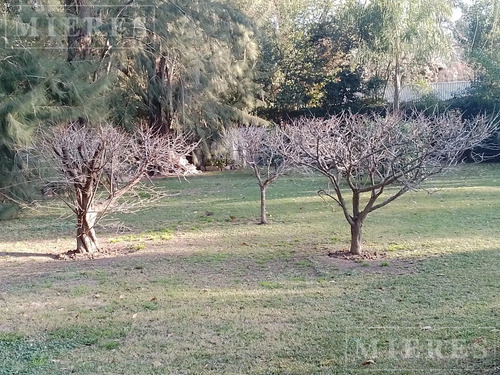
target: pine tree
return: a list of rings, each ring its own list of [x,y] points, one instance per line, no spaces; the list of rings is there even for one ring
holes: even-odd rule
[[[129,46],[121,51],[118,64],[119,76],[123,81],[115,95],[116,102],[126,98],[127,107],[132,107],[132,112],[124,110],[122,105],[116,108],[115,115],[126,127],[126,122],[135,117],[146,118],[151,126],[163,133],[189,131],[201,140],[205,158],[210,158],[210,145],[231,123],[264,123],[250,112],[259,104],[258,96],[260,89],[255,80],[255,68],[260,52],[254,40],[254,27],[242,13],[223,2],[207,1],[178,4],[173,1],[157,3],[153,24],[147,28],[144,37],[136,39],[133,46]],[[146,6],[144,16],[148,18]]]
[[[97,77],[95,73],[100,66],[96,61],[89,61],[73,65],[67,58],[63,28],[64,11],[61,7],[36,9],[28,6],[8,8],[8,12],[3,20],[3,28],[6,32],[5,42],[0,49],[0,118],[0,189],[1,197],[17,201],[31,200],[37,195],[36,185],[27,182],[31,172],[17,150],[22,145],[31,141],[37,128],[72,121],[76,118],[95,119],[105,117],[108,111],[103,97],[109,84],[107,77]],[[54,38],[37,30],[37,36],[33,37],[30,33],[20,34],[20,30],[27,27],[31,19],[36,19],[41,29],[46,26],[49,10],[56,29]]]

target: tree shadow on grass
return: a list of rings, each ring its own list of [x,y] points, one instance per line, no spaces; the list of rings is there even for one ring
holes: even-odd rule
[[[0,252],[0,257],[14,257],[18,258],[31,257],[41,257],[45,258],[58,259],[58,255],[54,254],[46,253],[36,253],[16,252]]]
[[[254,370],[254,358],[264,358],[268,367],[278,366],[292,354],[300,354],[286,365],[296,373],[321,361],[329,373],[418,373],[426,371],[442,374],[497,374],[498,370],[495,322],[497,284],[495,276],[500,253],[497,249],[479,249],[474,251],[425,257],[415,266],[417,273],[394,275],[390,270],[394,264],[379,268],[387,274],[371,277],[366,272],[347,275],[336,267],[324,267],[317,283],[307,279],[290,281],[290,270],[294,269],[307,278],[306,270],[316,265],[301,261],[310,253],[298,254],[298,258],[271,258],[273,268],[264,268],[252,255],[233,253],[237,260],[216,253],[188,254],[180,252],[136,253],[132,255],[75,262],[46,262],[32,274],[28,273],[33,264],[24,264],[26,274],[17,270],[15,277],[6,277],[5,295],[13,307],[19,301],[59,301],[40,313],[50,312],[61,319],[39,346],[58,349],[65,345],[79,348],[74,353],[75,366],[82,366],[86,358],[81,349],[89,346],[103,356],[111,343],[119,345],[124,354],[108,370],[115,373],[122,366],[138,366],[133,354],[138,347],[151,357],[159,355],[150,345],[151,339],[167,345],[187,342],[193,349],[177,354],[171,367],[178,370],[190,363],[199,370],[208,364],[216,366],[221,373],[233,370],[231,363],[236,358]],[[6,351],[7,361],[19,361],[19,351],[26,345],[32,354],[38,342],[16,340]],[[76,306],[96,309],[71,320],[75,295],[82,299]],[[183,328],[187,310],[193,313],[191,326],[201,329],[187,336]],[[216,341],[220,348],[210,348],[199,344],[199,337],[211,339],[220,336],[226,341]],[[168,337],[145,317],[150,313],[161,324],[170,327]],[[290,332],[276,344],[267,329]],[[9,329],[25,324],[25,317],[19,315]],[[243,342],[247,348],[243,358],[236,350]],[[43,320],[35,327],[42,332],[48,326]],[[159,360],[165,363],[172,358],[165,353]],[[261,341],[267,338],[271,339],[264,350]],[[368,359],[374,360],[369,369],[363,363]],[[234,281],[248,282],[248,287],[241,286]],[[303,346],[305,340],[319,346]],[[28,367],[33,354],[22,365]],[[216,307],[217,314],[205,313]],[[100,316],[96,324],[92,314]],[[119,287],[131,288],[123,293]],[[284,268],[274,267],[279,261]],[[101,295],[94,295],[94,287]],[[345,317],[339,323],[337,316]],[[220,327],[228,329],[221,334]],[[117,296],[124,293],[124,300]]]

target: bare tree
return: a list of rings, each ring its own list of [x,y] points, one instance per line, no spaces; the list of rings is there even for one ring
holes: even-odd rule
[[[54,167],[60,178],[56,177],[57,183],[67,188],[70,193],[69,198],[60,195],[77,217],[77,253],[94,253],[100,251],[95,231],[97,220],[154,169],[179,174],[186,172],[185,165],[179,162],[183,156],[192,152],[196,145],[188,142],[184,136],[170,137],[157,135],[149,127],[141,127],[131,135],[117,129],[108,124],[93,126],[86,124],[74,123],[67,126],[60,126],[49,133],[41,136],[41,140],[35,149],[47,160],[47,164]]]
[[[260,190],[261,205],[260,212],[260,224],[268,224],[266,208],[266,191],[269,185],[290,169],[291,164],[291,160],[283,156],[278,150],[278,145],[279,135],[276,129],[269,129],[262,127],[243,127],[230,129],[226,138],[228,142],[245,166],[249,166],[257,180]]]
[[[384,117],[376,115],[369,116],[346,113],[327,119],[301,119],[282,129],[282,153],[298,164],[311,168],[327,177],[332,187],[331,191],[319,190],[321,198],[330,198],[340,206],[351,228],[351,238],[350,253],[358,255],[362,252],[362,226],[368,214],[388,204],[410,190],[417,188],[424,180],[456,164],[462,159],[464,152],[478,146],[495,131],[494,121],[479,117],[471,121],[463,121],[455,114],[427,117],[423,114],[415,113],[408,118],[399,117],[395,115]],[[397,189],[385,190],[390,185],[395,185]],[[345,198],[349,193],[352,198],[350,202]]]

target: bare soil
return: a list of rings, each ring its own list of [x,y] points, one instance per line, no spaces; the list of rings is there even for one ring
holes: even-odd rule
[[[366,251],[360,255],[356,255],[344,250],[338,250],[336,251],[329,251],[324,255],[318,258],[319,260],[328,266],[334,266],[340,271],[350,271],[354,270],[367,273],[375,273],[400,275],[417,273],[417,267],[419,260],[415,259],[411,260],[407,259],[404,260],[390,257],[384,252],[370,251]]]

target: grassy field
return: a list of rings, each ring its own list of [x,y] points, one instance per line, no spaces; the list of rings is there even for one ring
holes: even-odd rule
[[[268,190],[269,227],[257,225],[259,191],[254,179],[245,172],[212,173],[183,180],[169,179],[158,182],[171,196],[138,213],[111,215],[98,228],[101,243],[111,254],[95,260],[61,261],[52,256],[74,248],[75,221],[58,202],[47,202],[36,212],[26,212],[21,219],[1,222],[0,243],[0,374],[418,374],[500,374],[500,165],[465,166],[428,183],[425,190],[410,193],[368,217],[364,230],[365,249],[386,255],[373,260],[352,261],[328,257],[328,253],[349,248],[349,228],[339,209],[329,208],[315,193],[327,184],[321,177],[285,176]]]

